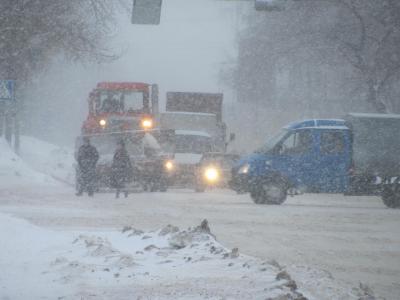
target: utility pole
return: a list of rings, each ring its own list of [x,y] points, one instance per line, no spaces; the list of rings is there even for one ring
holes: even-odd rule
[[[16,100],[15,91],[15,80],[0,80],[0,136],[2,136],[4,131],[4,136],[7,142],[11,145],[14,140],[14,150],[18,153],[20,145],[19,138],[19,125],[17,104]],[[14,139],[12,138],[14,133]]]

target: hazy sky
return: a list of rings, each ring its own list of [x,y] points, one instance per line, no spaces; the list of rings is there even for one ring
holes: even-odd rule
[[[48,107],[56,111],[63,111],[63,114],[49,114],[43,108],[43,117],[36,120],[38,126],[33,125],[34,128],[42,126],[46,128],[45,132],[40,131],[40,136],[48,140],[71,144],[75,136],[79,134],[81,124],[86,115],[87,107],[86,99],[89,93],[99,81],[138,81],[159,84],[161,105],[167,91],[187,91],[224,92],[228,103],[231,96],[229,89],[220,83],[218,74],[222,65],[235,56],[235,35],[237,16],[239,9],[238,4],[233,1],[205,0],[164,0],[160,26],[131,25],[129,13],[120,15],[116,33],[110,45],[116,52],[122,54],[119,59],[109,64],[95,65],[91,64],[84,66],[62,62],[56,62],[45,75],[39,78],[33,91],[31,97],[39,103],[45,101],[49,103]],[[61,137],[57,134],[61,131],[65,134]],[[244,4],[251,6],[251,2]]]
[[[161,22],[160,26],[143,26],[130,24],[129,16],[121,18],[116,39],[117,50],[122,49],[123,57],[109,66],[103,67],[99,70],[105,80],[109,76],[105,73],[112,72],[114,80],[128,80],[158,83],[161,90],[221,91],[223,87],[219,84],[218,75],[221,64],[225,62],[229,56],[234,56],[235,10],[236,5],[230,1],[202,0],[164,0]]]

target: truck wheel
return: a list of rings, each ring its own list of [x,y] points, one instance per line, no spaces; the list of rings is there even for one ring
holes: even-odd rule
[[[382,199],[384,204],[389,208],[400,208],[400,187],[398,186],[394,186],[396,187],[387,187],[383,190],[382,195]]]
[[[286,184],[282,181],[272,180],[268,180],[259,184],[255,190],[251,192],[251,196],[255,204],[261,204],[280,205],[286,200],[287,196],[287,189]]]

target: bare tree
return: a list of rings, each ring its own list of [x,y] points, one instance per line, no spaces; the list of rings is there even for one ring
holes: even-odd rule
[[[376,111],[384,113],[391,111],[393,106],[392,99],[386,99],[382,93],[385,88],[395,76],[399,73],[400,69],[400,2],[391,0],[372,1],[374,0],[338,0],[341,7],[341,13],[331,36],[339,45],[338,49],[340,50],[343,56],[359,73],[360,79],[367,87],[366,100],[375,107]]]
[[[103,61],[113,57],[104,44],[112,31],[113,16],[120,1],[95,0],[1,0],[0,5],[0,77],[23,80],[28,79],[47,63],[52,56],[62,53],[72,60],[85,60],[90,59],[98,61]]]
[[[255,13],[248,18],[247,25],[239,34],[239,54],[237,64],[228,77],[238,91],[239,99],[246,101],[260,101],[266,105],[279,101],[282,107],[290,107],[301,104],[298,108],[312,110],[334,105],[344,112],[349,109],[355,108],[380,112],[398,112],[399,92],[396,88],[400,75],[400,2],[395,0],[341,0],[329,1],[315,0],[313,1],[293,1],[284,11]],[[286,80],[290,84],[285,87],[279,86],[279,81],[282,71],[288,74]],[[282,97],[278,95],[282,90],[287,91]]]

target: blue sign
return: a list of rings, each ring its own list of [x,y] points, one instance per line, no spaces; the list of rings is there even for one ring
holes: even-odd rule
[[[13,80],[0,80],[0,101],[14,101],[15,99],[15,81]]]

